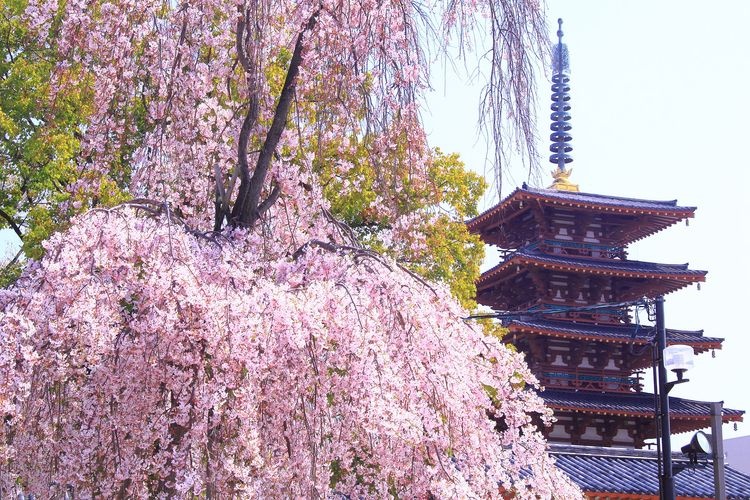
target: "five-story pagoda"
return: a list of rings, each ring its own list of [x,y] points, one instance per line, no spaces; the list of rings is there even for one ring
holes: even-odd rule
[[[651,299],[705,280],[706,272],[690,269],[687,264],[666,264],[628,260],[627,246],[694,215],[695,207],[681,207],[674,201],[655,201],[582,193],[570,180],[570,106],[567,54],[560,29],[553,70],[550,161],[556,165],[553,184],[547,189],[535,189],[525,185],[467,224],[471,232],[480,234],[484,242],[500,249],[501,261],[482,275],[477,284],[477,301],[496,310],[505,320],[508,333],[505,339],[526,354],[528,364],[546,389],[540,394],[554,411],[557,421],[551,428],[542,429],[549,441],[558,443],[639,448],[656,435],[653,394],[642,392],[641,372],[653,365],[651,342],[653,327],[639,325],[632,305],[643,298]],[[710,426],[710,404],[670,397],[670,409],[673,433],[695,430]],[[704,337],[702,331],[667,330],[667,343],[691,345],[696,354],[721,347],[722,339]],[[724,410],[724,422],[741,420],[741,411]]]

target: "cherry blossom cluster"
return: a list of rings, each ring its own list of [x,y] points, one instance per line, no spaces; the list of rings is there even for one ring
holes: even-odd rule
[[[177,3],[166,0],[29,0],[28,26],[41,40],[52,36],[61,54],[53,86],[58,93],[74,85],[91,89],[93,104],[83,136],[79,181],[69,188],[92,206],[112,171],[129,178],[132,202],[116,209],[95,209],[73,220],[69,229],[47,241],[45,259],[31,264],[15,286],[0,293],[0,498],[22,491],[53,497],[69,489],[78,497],[331,497],[387,497],[492,498],[505,493],[521,498],[579,498],[582,493],[554,466],[533,420],[547,421],[551,415],[535,392],[536,382],[519,356],[461,319],[466,313],[442,286],[428,284],[387,258],[357,246],[346,228],[331,218],[315,176],[316,163],[347,171],[354,156],[366,154],[379,184],[374,210],[405,217],[392,223],[392,247],[419,254],[425,245],[417,214],[392,208],[400,192],[426,186],[430,154],[420,116],[420,98],[428,87],[424,37],[430,30],[430,10],[463,29],[472,15],[493,11],[489,0],[427,4],[422,11],[406,0],[187,0]],[[282,195],[254,226],[211,232],[216,199],[232,204],[238,181],[238,146],[244,122],[250,125],[246,164],[259,158],[278,108],[291,54],[301,40],[304,48],[291,106],[263,186]],[[538,6],[519,0],[507,14],[523,24],[523,13]]]
[[[47,242],[47,256],[28,270],[17,286],[1,294],[0,409],[5,421],[0,430],[0,491],[5,496],[19,487],[44,496],[72,488],[78,496],[204,495],[214,497],[324,497],[339,493],[352,497],[419,496],[428,492],[440,498],[490,498],[507,491],[521,498],[578,498],[581,494],[556,467],[545,451],[545,442],[530,420],[535,415],[545,420],[551,415],[533,389],[537,385],[520,356],[460,318],[465,314],[443,287],[427,285],[386,258],[360,248],[313,239],[286,257],[265,257],[249,231],[233,231],[209,240],[186,229],[165,206],[153,215],[155,204],[93,211],[76,219],[69,231]]]
[[[253,127],[248,154],[251,166],[263,142],[276,105],[289,54],[301,32],[306,51],[297,78],[293,107],[267,183],[281,181],[287,197],[295,196],[295,177],[308,172],[314,160],[333,162],[333,158],[320,156],[332,148],[345,153],[354,143],[371,137],[370,156],[382,171],[398,169],[398,176],[418,183],[424,179],[430,158],[420,114],[429,74],[427,53],[449,41],[448,35],[458,33],[461,44],[472,39],[462,34],[507,10],[502,32],[517,33],[517,42],[503,56],[509,68],[518,68],[518,78],[527,83],[526,65],[520,64],[535,47],[534,31],[540,24],[540,7],[535,1],[517,0],[497,9],[487,0],[418,4],[407,0],[280,0],[188,0],[177,3],[164,0],[106,0],[82,1],[30,0],[27,12],[29,27],[43,40],[52,37],[59,50],[59,65],[53,84],[59,93],[72,86],[89,86],[95,101],[83,134],[81,180],[70,187],[82,201],[94,198],[114,164],[125,165],[132,195],[173,202],[192,225],[205,227],[211,219],[216,188],[216,168],[229,193],[236,185],[238,135],[250,101],[257,104],[258,115]],[[255,63],[250,74],[238,62],[238,48]],[[383,198],[378,210],[390,211],[388,196]],[[526,102],[506,95],[502,102]],[[512,119],[522,111],[510,109],[507,114]],[[401,162],[389,161],[397,149]],[[388,188],[400,189],[399,182]]]

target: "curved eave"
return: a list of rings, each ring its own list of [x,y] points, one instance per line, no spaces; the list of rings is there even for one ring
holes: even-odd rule
[[[540,328],[520,327],[511,323],[508,327],[510,336],[515,333],[520,333],[549,336],[557,338],[619,344],[628,344],[645,345],[650,343],[650,340],[642,337],[630,338],[625,338],[615,335],[609,335],[605,333],[597,334],[589,334],[572,332],[548,328]],[[721,349],[722,345],[723,339],[713,338],[697,338],[696,340],[684,339],[675,340],[667,338],[668,345],[682,344],[692,346],[697,354],[701,353],[714,349]]]
[[[620,243],[625,244],[633,243],[644,239],[664,230],[676,224],[682,220],[688,217],[684,217],[679,219],[671,219],[667,222],[662,223],[657,226],[644,231],[643,230],[628,237],[621,240]],[[692,218],[695,214],[691,214],[689,217]]]
[[[482,274],[477,282],[477,287],[491,282],[491,278],[507,272],[512,265],[521,266],[531,266],[554,271],[568,272],[617,277],[641,279],[655,279],[675,281],[684,285],[699,282],[704,282],[707,271],[691,270],[684,268],[673,272],[643,271],[633,271],[625,269],[616,269],[602,267],[610,262],[614,264],[618,262],[614,260],[606,262],[593,260],[589,263],[579,261],[575,263],[553,262],[524,255],[516,254]],[[620,261],[630,263],[636,263],[636,261]]]
[[[623,203],[621,205],[590,200],[576,200],[556,198],[553,193],[546,193],[517,189],[498,204],[466,222],[467,227],[471,233],[480,233],[488,226],[490,222],[498,219],[503,220],[507,218],[506,212],[512,211],[529,210],[515,205],[524,201],[535,201],[546,205],[567,208],[588,210],[600,213],[640,216],[650,216],[659,218],[657,225],[631,235],[623,243],[637,241],[654,234],[672,225],[689,218],[693,218],[696,207],[665,206],[664,208],[627,206],[627,202],[636,203],[646,203],[672,205],[676,201],[662,202],[612,197],[600,197]],[[580,193],[581,196],[595,197],[599,196]]]
[[[592,408],[586,405],[576,404],[573,402],[568,403],[550,402],[545,399],[545,404],[554,410],[559,411],[568,411],[586,413],[590,413],[596,415],[609,415],[619,417],[654,418],[654,409],[650,408],[639,410],[619,408],[618,409],[606,408]],[[677,398],[670,397],[670,406],[669,415],[671,419],[675,420],[698,421],[707,421],[711,419],[708,407],[705,414],[686,413],[672,407]],[[744,411],[725,408],[721,416],[722,422],[742,422]],[[544,400],[544,390],[540,394]],[[699,403],[696,401],[688,401],[692,403]],[[647,396],[653,396],[651,393]]]
[[[654,410],[643,411],[629,410],[618,410],[598,408],[591,408],[579,405],[569,404],[551,403],[545,401],[546,406],[556,411],[569,411],[592,414],[624,417],[645,418],[654,419]],[[711,417],[707,412],[705,415],[698,415],[682,413],[670,409],[670,419],[677,420],[708,422]],[[722,415],[722,419],[723,423],[736,422],[743,422],[742,412],[737,413],[737,410],[729,410],[733,413],[726,413]]]
[[[633,392],[625,394],[612,394],[589,391],[589,392],[558,389],[541,390],[538,394],[550,408],[557,409],[561,411],[576,411],[586,413],[611,415],[615,416],[653,418],[654,414],[654,394],[642,392]],[[678,420],[691,421],[699,420],[704,421],[709,420],[711,411],[709,402],[669,396],[670,415]],[[727,408],[723,408],[722,417],[725,422],[741,421],[744,411]]]

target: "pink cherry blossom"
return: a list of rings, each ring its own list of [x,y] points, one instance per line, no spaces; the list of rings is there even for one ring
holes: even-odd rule
[[[423,251],[424,238],[408,239],[420,214],[399,214],[388,194],[425,182],[431,155],[419,112],[429,81],[424,11],[433,12],[442,25],[440,36],[482,25],[482,15],[497,23],[498,10],[487,0],[429,4],[422,12],[405,0],[303,1],[188,0],[177,4],[162,0],[28,1],[29,32],[43,41],[54,36],[60,59],[52,84],[56,93],[81,84],[92,90],[93,107],[83,133],[79,180],[68,188],[93,208],[47,242],[45,258],[30,264],[14,288],[0,292],[0,498],[23,492],[54,498],[70,488],[78,498],[103,497],[386,497],[492,498],[507,493],[520,498],[581,498],[581,492],[554,465],[535,423],[551,418],[521,357],[461,318],[467,315],[442,285],[427,283],[386,257],[361,248],[329,213],[313,169],[330,149],[350,154],[363,142],[383,184],[377,210],[396,216],[390,237],[393,248]],[[535,3],[517,0],[505,11],[522,47],[537,50],[542,17]],[[131,203],[109,209],[95,207],[97,195],[113,177],[113,165],[129,166]],[[494,83],[490,91],[510,102],[523,102],[528,75],[522,70]],[[260,192],[251,223],[226,216],[236,208],[242,189]],[[527,52],[509,46],[504,66],[525,68]],[[248,180],[262,169],[258,185]]]
[[[0,376],[4,389],[0,403],[6,422],[0,433],[0,491],[9,492],[20,483],[27,491],[55,495],[70,485],[80,497],[188,495],[263,497],[387,496],[496,497],[502,489],[522,498],[573,498],[581,495],[547,455],[545,442],[531,422],[532,414],[548,421],[550,414],[532,388],[537,384],[521,357],[461,318],[465,314],[442,286],[425,284],[380,255],[342,243],[309,241],[291,255],[270,258],[255,250],[248,234],[202,238],[168,215],[166,207],[142,202],[111,210],[96,210],[77,218],[70,229],[47,243],[48,255],[3,296]],[[499,433],[492,417],[502,419],[507,428]],[[497,391],[492,403],[487,386]]]

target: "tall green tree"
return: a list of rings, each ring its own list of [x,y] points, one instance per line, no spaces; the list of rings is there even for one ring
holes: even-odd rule
[[[0,38],[4,51],[0,64],[0,228],[13,230],[20,243],[20,252],[3,271],[1,279],[6,283],[12,280],[24,258],[38,259],[45,253],[42,244],[53,232],[64,227],[73,215],[95,206],[112,206],[129,198],[127,192],[131,167],[129,154],[133,148],[124,147],[116,160],[110,163],[107,174],[94,192],[76,190],[76,184],[91,175],[82,168],[89,160],[82,153],[82,145],[89,117],[94,105],[94,80],[89,70],[81,64],[62,60],[58,33],[63,22],[59,13],[50,20],[44,37],[31,28],[26,14],[27,0],[0,0]],[[144,127],[142,104],[135,100],[126,112],[134,116],[134,125],[128,129],[132,138],[129,144],[135,144],[140,136],[139,127]]]
[[[90,98],[85,88],[53,95],[50,83],[55,61],[54,47],[37,42],[29,33],[22,20],[26,2],[19,0],[0,0],[0,37],[3,47],[3,55],[0,65],[0,227],[12,229],[22,243],[24,252],[31,257],[40,257],[42,252],[39,243],[48,236],[50,231],[62,215],[59,205],[68,199],[67,185],[75,178],[75,158],[79,151],[81,126],[86,116]]]

